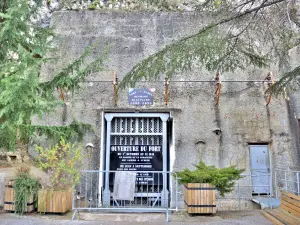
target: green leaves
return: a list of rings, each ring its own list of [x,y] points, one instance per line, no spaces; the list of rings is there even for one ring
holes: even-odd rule
[[[235,38],[221,30],[216,25],[211,27],[200,30],[199,33],[190,36],[167,46],[160,51],[152,55],[136,65],[130,72],[125,75],[119,86],[120,90],[130,85],[132,88],[137,80],[154,80],[159,78],[163,73],[168,78],[181,71],[190,71],[195,64],[200,65],[209,71],[214,71],[218,70],[223,71],[233,71],[237,69],[244,69],[251,64],[259,67],[263,67],[267,65],[268,59],[256,52],[254,48],[249,47],[242,39]]]
[[[209,183],[215,186],[220,193],[221,196],[224,196],[225,193],[228,193],[232,191],[235,183],[234,180],[237,180],[242,177],[239,175],[245,170],[239,169],[238,169],[234,166],[219,169],[214,166],[207,166],[202,160],[198,165],[194,165],[196,169],[194,170],[184,169],[184,170],[180,172],[176,172],[178,179],[179,177],[179,182],[183,184],[190,183]]]
[[[39,154],[38,163],[40,168],[46,171],[51,171],[50,176],[51,183],[54,190],[67,190],[75,186],[79,182],[80,174],[79,169],[83,162],[83,158],[81,153],[82,149],[79,145],[79,148],[76,143],[67,143],[62,137],[60,142],[53,147],[48,149],[45,149],[39,146],[36,148]]]
[[[25,166],[21,166],[18,170],[14,185],[14,191],[15,193],[14,198],[15,212],[21,214],[27,212],[27,203],[31,200],[36,202],[37,200],[37,193],[41,186],[38,180],[30,175],[30,169]]]
[[[0,140],[5,140],[0,142],[0,146],[13,151],[17,142],[27,142],[31,136],[42,132],[51,138],[58,139],[61,135],[65,138],[75,137],[75,132],[79,132],[82,136],[82,130],[77,128],[84,128],[77,123],[76,127],[72,124],[61,128],[57,127],[33,126],[31,123],[32,118],[37,115],[41,117],[45,113],[55,111],[57,107],[63,104],[62,99],[58,98],[56,94],[58,88],[64,91],[73,91],[79,87],[79,83],[83,81],[88,74],[102,70],[105,52],[93,61],[87,63],[87,58],[91,53],[95,45],[90,46],[80,57],[60,70],[52,74],[47,74],[48,77],[40,73],[41,68],[47,63],[55,63],[58,59],[48,58],[55,50],[53,42],[54,33],[51,29],[45,28],[41,28],[39,24],[32,23],[32,18],[36,17],[39,4],[43,1],[37,0],[35,5],[29,5],[28,0],[15,0],[9,2],[5,10],[0,13],[0,19],[0,53]],[[17,133],[22,134],[17,137]]]

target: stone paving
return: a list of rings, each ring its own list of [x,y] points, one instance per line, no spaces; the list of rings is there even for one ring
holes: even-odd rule
[[[0,225],[83,225],[87,224],[92,225],[137,225],[141,224],[146,225],[155,224],[160,225],[166,224],[164,215],[155,213],[141,214],[81,214],[80,218],[89,219],[90,220],[77,220],[71,221],[70,218],[72,214],[70,213],[63,216],[53,216],[36,214],[32,214],[28,216],[20,216],[13,214],[0,214]],[[215,216],[190,216],[185,213],[178,213],[170,215],[169,225],[190,225],[200,224],[213,225],[247,225],[251,224],[260,225],[271,225],[271,223],[262,216],[258,210],[254,210],[252,211],[222,212],[219,213]]]

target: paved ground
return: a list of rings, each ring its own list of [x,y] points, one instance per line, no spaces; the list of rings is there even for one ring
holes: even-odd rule
[[[60,216],[54,216],[35,214],[28,216],[20,216],[13,214],[0,214],[0,225],[88,225],[138,225],[154,225],[161,225],[166,224],[164,215],[155,213],[151,214],[102,214],[87,214],[89,213],[80,214],[80,218],[86,220],[79,220],[71,221],[70,218],[72,214],[70,212],[68,215]],[[264,225],[273,225],[263,217],[257,209],[252,211],[226,212],[221,212],[214,216],[190,216],[185,213],[178,213],[170,215],[170,220],[169,225],[193,225],[197,224],[214,225]]]

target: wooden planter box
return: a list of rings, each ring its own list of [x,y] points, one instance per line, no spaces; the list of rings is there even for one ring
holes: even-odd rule
[[[65,191],[41,190],[38,193],[38,212],[49,213],[65,213],[70,210],[72,209],[72,189]]]
[[[4,206],[4,210],[9,211],[15,211],[15,207],[14,202],[15,202],[14,197],[15,197],[13,184],[14,184],[14,181],[10,181],[5,185],[5,189]],[[30,196],[29,200],[27,203],[27,208],[26,212],[33,212],[35,209],[35,204],[34,197],[32,196]]]
[[[184,197],[185,207],[188,213],[195,214],[215,214],[216,212],[216,188],[210,184],[202,183],[189,183],[185,185],[184,186]]]

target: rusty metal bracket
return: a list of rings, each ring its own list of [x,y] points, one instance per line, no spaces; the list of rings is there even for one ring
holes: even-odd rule
[[[63,102],[65,102],[65,97],[63,89],[61,87],[57,90],[59,90],[60,96]]]
[[[218,71],[217,71],[215,79],[216,87],[215,96],[216,94],[216,105],[219,105],[219,101],[221,92],[221,88],[222,84],[221,86],[220,72]]]
[[[263,82],[263,83],[266,82],[267,82],[268,87],[266,91],[264,93],[265,97],[266,95],[267,97],[267,101],[266,106],[268,106],[269,105],[272,98],[272,91],[270,90],[271,88],[275,83],[275,81],[274,76],[272,72],[269,72]],[[269,91],[269,95],[267,96],[267,94]]]
[[[117,103],[117,91],[118,79],[117,74],[114,70],[114,78],[113,82],[114,92],[114,104],[116,107]]]
[[[169,99],[169,83],[168,78],[165,78],[165,104],[168,105]]]

